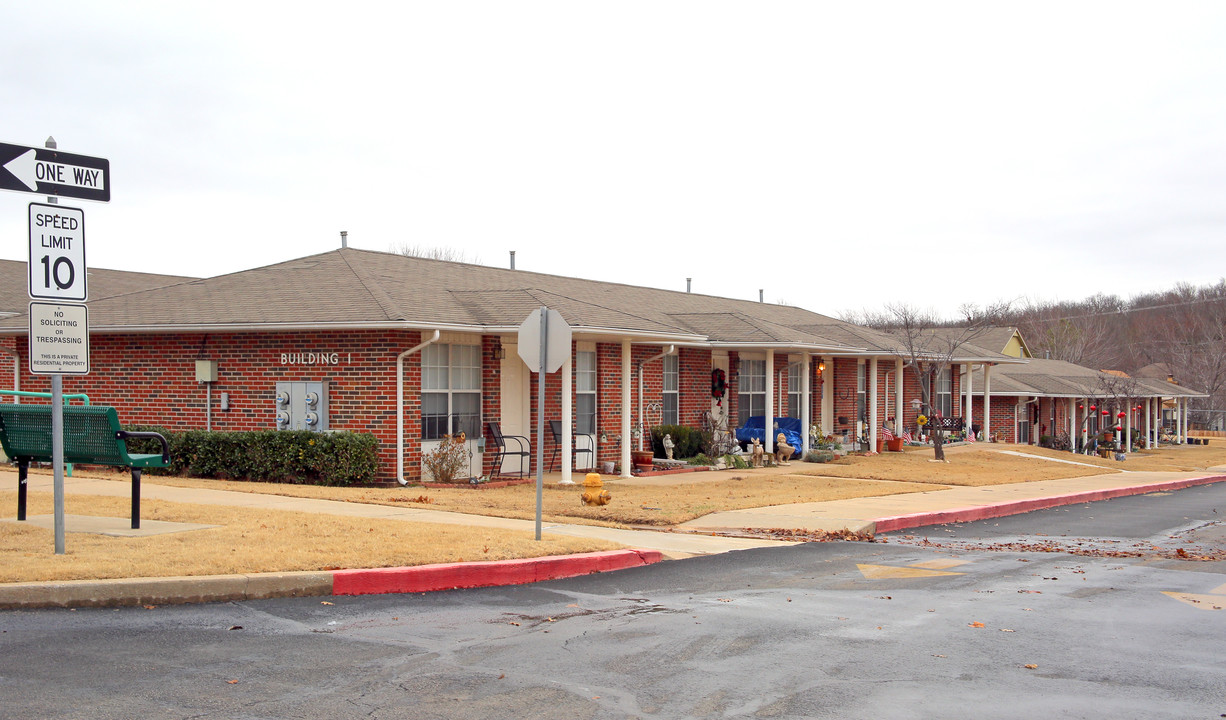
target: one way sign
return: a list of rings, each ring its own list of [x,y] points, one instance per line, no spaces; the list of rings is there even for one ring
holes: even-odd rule
[[[105,159],[68,153],[46,148],[37,148],[0,143],[0,189],[23,192],[106,202],[110,202],[109,160]]]

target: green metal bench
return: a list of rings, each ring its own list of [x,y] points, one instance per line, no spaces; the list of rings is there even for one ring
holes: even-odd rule
[[[132,477],[132,499],[131,528],[140,528],[140,479],[142,469],[148,467],[167,467],[170,463],[169,444],[161,434],[150,432],[128,432],[121,429],[115,408],[105,406],[63,406],[63,462],[129,467]],[[18,521],[25,521],[28,469],[31,462],[52,462],[52,405],[0,404],[0,441],[7,456],[19,466]],[[162,454],[129,454],[125,441],[139,438],[157,438],[162,444]]]

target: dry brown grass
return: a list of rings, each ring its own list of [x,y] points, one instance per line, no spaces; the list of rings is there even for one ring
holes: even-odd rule
[[[608,479],[604,485],[614,497],[611,504],[597,508],[581,505],[582,485],[544,485],[542,516],[547,522],[572,523],[612,526],[672,526],[712,512],[800,502],[812,502],[933,490],[933,486],[844,478],[822,478],[799,474],[760,474],[730,471],[710,474],[720,479],[703,482],[686,482],[686,476],[676,484],[639,484]],[[430,509],[522,519],[535,518],[535,484],[476,490],[431,486],[412,486],[401,488],[344,488],[160,477],[149,481],[182,486]],[[802,470],[802,463],[794,463],[791,469]]]
[[[600,540],[544,535],[541,541],[534,540],[534,533],[506,530],[377,519],[361,519],[310,513],[174,503],[147,499],[142,502],[142,519],[220,525],[216,528],[136,538],[115,537],[73,532],[65,537],[66,555],[54,555],[54,532],[26,524],[0,522],[0,582],[178,576],[408,566],[445,562],[508,559],[615,549],[621,546]],[[126,517],[130,509],[128,499],[69,494],[65,498],[66,514]],[[30,515],[53,513],[51,493],[29,492]],[[14,508],[16,492],[0,492],[0,508]]]
[[[934,462],[932,448],[909,448],[905,453],[886,453],[874,456],[848,456],[833,463],[806,466],[805,472],[835,477],[851,477],[904,482],[962,486],[981,486],[1085,476],[1120,471],[1120,462],[1104,461],[1095,468],[1005,454],[998,451],[1005,449],[1034,454],[1049,453],[1052,458],[1082,462],[1085,457],[1053,451],[1034,452],[1034,447],[1006,446],[958,446],[946,449],[946,463]]]

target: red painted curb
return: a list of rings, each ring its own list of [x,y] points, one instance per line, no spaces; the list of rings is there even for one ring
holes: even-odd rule
[[[1025,513],[1030,511],[1066,505],[1169,490],[1177,490],[1193,486],[1226,481],[1226,476],[1207,476],[1141,485],[1075,493],[1064,495],[1008,502],[992,505],[975,506],[938,511],[886,517],[875,519],[875,534],[931,525],[972,521]]]
[[[341,570],[333,572],[333,595],[345,595],[421,592],[467,588],[522,584],[640,566],[658,562],[664,558],[659,551],[630,549],[562,556],[551,556],[503,561],[465,562],[393,568]]]

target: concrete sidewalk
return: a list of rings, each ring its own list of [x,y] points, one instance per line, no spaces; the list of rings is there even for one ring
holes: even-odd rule
[[[678,529],[703,532],[725,532],[749,528],[775,528],[830,532],[844,529],[873,534],[950,522],[964,522],[1027,512],[1038,509],[1181,488],[1226,480],[1226,467],[1202,472],[1124,472],[1082,477],[978,487],[954,487],[923,492],[822,502],[780,505],[710,514],[682,524]]]
[[[643,565],[659,561],[752,548],[794,544],[762,539],[711,535],[773,529],[877,533],[949,522],[961,522],[1089,501],[1175,489],[1226,480],[1226,467],[1200,472],[1125,472],[1065,479],[979,487],[964,487],[859,499],[783,505],[716,513],[684,523],[672,532],[553,523],[543,524],[542,533],[604,539],[622,544],[633,550],[492,563],[459,563],[421,567],[333,571],[11,584],[0,585],[0,608],[101,606],[225,601],[294,596],[407,592],[521,583]],[[185,503],[255,507],[357,517],[534,531],[534,521],[421,509],[160,485],[151,477],[142,485],[142,497]],[[102,532],[135,536],[192,530],[175,523],[142,522],[142,530],[130,531],[127,519],[66,517],[67,531]],[[65,478],[65,493],[129,497],[129,483],[86,477]],[[33,475],[28,479],[31,490],[50,492],[53,480],[47,475]],[[16,485],[16,473],[0,472],[0,484]],[[695,482],[694,474],[680,477],[683,482]]]

